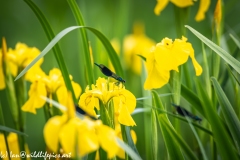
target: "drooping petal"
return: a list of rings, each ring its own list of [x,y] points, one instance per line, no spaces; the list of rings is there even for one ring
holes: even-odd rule
[[[76,149],[75,149],[77,141],[77,126],[74,118],[73,118],[63,125],[59,131],[59,141],[65,153],[71,153],[71,154],[74,158],[76,155]]]
[[[196,16],[195,17],[196,22],[197,21],[201,21],[201,20],[205,19],[205,14],[207,11],[210,5],[210,0],[200,0],[200,3],[198,11]]]
[[[82,122],[78,124],[78,145],[80,156],[83,156],[91,152],[96,151],[99,147],[99,143],[98,138],[96,134],[95,126],[95,122],[96,124],[97,122],[98,121],[94,122],[90,120],[86,117],[85,116],[84,120],[80,121]]]
[[[119,109],[116,111],[115,112],[117,113],[118,117],[119,124],[120,123],[127,126],[136,126],[136,124],[131,116],[129,111],[127,105],[125,104],[120,100]]]
[[[127,107],[130,114],[133,112],[136,107],[136,97],[129,91],[125,89],[121,90],[119,94],[119,99],[120,97],[121,101],[125,103]]]
[[[165,8],[169,1],[170,0],[157,0],[157,4],[154,9],[154,13],[157,15],[160,15],[161,11]]]
[[[46,88],[44,83],[40,81],[35,81],[37,82],[32,83],[30,87],[29,93],[27,94],[29,94],[29,98],[22,107],[21,109],[26,112],[30,112],[34,114],[36,114],[36,109],[40,108],[45,104],[45,100],[40,97],[42,96],[46,97],[47,95],[47,93]]]
[[[193,0],[169,0],[177,6],[181,8],[187,7],[193,5]]]
[[[56,152],[58,151],[59,136],[58,136],[60,131],[62,127],[66,122],[67,120],[67,116],[65,115],[61,116],[55,116],[49,119],[47,123],[45,124],[43,132],[46,145],[53,151]],[[70,136],[69,138],[71,138]]]
[[[119,149],[116,139],[117,136],[116,135],[115,131],[111,128],[105,125],[101,124],[99,124],[96,128],[98,139],[102,148],[107,152],[108,156],[109,159],[113,158],[117,153]]]

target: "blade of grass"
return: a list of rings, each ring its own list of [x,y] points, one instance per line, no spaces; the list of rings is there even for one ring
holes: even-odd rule
[[[233,57],[227,52],[207,38],[191,27],[187,25],[184,27],[186,27],[195,35],[204,43],[209,47],[223,59],[230,65],[240,74],[240,62]]]
[[[73,96],[74,103],[77,103],[77,100],[74,93],[70,78],[69,79],[69,74],[64,60],[63,55],[60,48],[58,44],[55,44],[54,48],[53,49],[54,55],[62,73],[64,80],[66,86],[69,91],[71,91],[71,92]],[[35,14],[40,22],[42,26],[49,41],[51,41],[54,37],[55,35],[50,25],[45,17],[38,7],[30,0],[24,0],[32,10]],[[21,77],[32,65],[29,64],[28,66],[29,66],[25,71],[25,69],[16,77],[15,81]]]
[[[158,159],[158,137],[157,122],[157,117],[156,113],[157,114],[156,110],[152,109],[151,112],[151,131],[152,135],[151,133],[152,137],[151,135],[152,149],[152,156],[154,159]]]
[[[219,102],[221,106],[222,112],[224,116],[226,122],[233,138],[236,146],[240,154],[239,146],[240,148],[240,123],[238,118],[236,114],[233,109],[233,108],[228,99],[223,91],[221,87],[217,81],[216,78],[212,77],[211,79]]]
[[[240,43],[238,39],[231,34],[230,35],[230,36],[235,43],[240,50]]]
[[[19,135],[28,136],[27,134],[14,129],[4,126],[0,125],[0,130],[2,131],[11,132],[15,133]]]
[[[205,115],[207,119],[211,126],[213,134],[213,137],[222,159],[238,159],[236,154],[234,146],[231,142],[232,142],[220,118],[217,113],[216,109],[214,109],[214,108],[211,101],[207,95],[207,94],[199,81],[197,79],[196,84],[197,90],[200,97],[200,100],[204,110]]]
[[[240,82],[236,76],[232,71],[229,66],[229,65],[226,64],[228,70],[231,74],[234,79],[235,79],[239,86],[240,86]]]
[[[168,156],[169,154],[169,159],[177,159],[179,160],[184,159],[182,154],[181,151],[180,147],[173,139],[168,132],[165,125],[163,124],[161,119],[165,119],[168,123],[166,124],[168,125],[172,127],[172,126],[166,114],[164,114],[158,115],[158,114],[157,110],[156,112],[158,123],[159,124],[164,140],[165,144],[167,148]],[[159,108],[160,110],[164,110],[164,108],[160,99],[156,91],[152,91],[152,102],[153,106],[155,106]]]
[[[24,68],[22,72],[17,76],[15,80],[16,80],[23,76],[37,61],[48,53],[57,43],[59,41],[67,34],[72,31],[81,28],[85,28],[93,32],[102,42],[108,52],[109,56],[111,56],[112,57],[114,62],[119,60],[115,51],[110,43],[107,39],[102,33],[95,29],[90,27],[78,26],[72,26],[63,30],[55,36],[52,40],[45,48],[30,64]],[[115,64],[116,68],[116,70],[123,74],[123,72],[120,62]]]

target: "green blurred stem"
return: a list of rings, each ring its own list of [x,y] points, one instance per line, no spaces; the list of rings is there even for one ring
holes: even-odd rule
[[[120,123],[121,127],[121,131],[123,140],[127,145],[128,143],[128,141],[126,133],[125,126],[121,124]],[[125,160],[128,160],[129,158],[127,153],[125,151]]]
[[[74,93],[70,78],[69,79],[69,74],[64,60],[63,55],[60,48],[58,44],[56,44],[53,48],[54,55],[56,59],[63,76],[64,81],[66,86],[69,91],[71,91],[74,103],[77,104],[78,102],[75,96],[75,93]],[[49,41],[51,41],[55,36],[55,35],[50,25],[45,17],[38,7],[30,0],[24,0],[29,6],[35,14],[40,22],[42,26]]]
[[[158,153],[157,155],[158,151],[158,139],[157,124],[157,117],[156,119],[157,115],[156,117],[157,111],[153,109],[151,111],[151,117],[152,115],[151,120],[152,120],[151,122],[152,138],[152,154],[154,159],[158,159]]]
[[[102,101],[99,101],[100,109],[100,119],[102,120],[103,124],[104,124],[112,128],[113,126],[112,127],[111,122],[109,114],[107,108],[108,107],[104,104],[103,103]]]
[[[87,72],[86,76],[87,75],[88,84],[91,88],[91,84],[94,84],[94,76],[92,67],[91,63],[89,47],[87,35],[86,30],[84,28],[80,28],[81,36],[83,43],[84,54],[83,55],[84,60]],[[72,11],[76,21],[79,26],[85,26],[84,23],[84,21],[79,7],[78,6],[76,1],[74,0],[67,0],[68,3]]]
[[[172,71],[171,70],[171,74],[170,83],[173,95],[172,94],[173,103],[177,105],[180,105],[181,91],[181,70],[180,72]]]
[[[7,139],[7,135],[6,131],[3,131],[5,144],[6,144],[6,149],[8,154],[6,155],[8,155],[8,159],[11,160],[9,147]],[[0,125],[6,126],[5,125],[5,124],[3,112],[1,102],[0,103]]]
[[[24,104],[26,100],[26,84],[23,75],[23,77],[20,78],[15,82],[16,96],[18,104],[18,114],[19,112],[18,121],[19,125],[17,129],[22,132],[24,133],[25,131],[25,114],[21,109],[21,108]],[[25,151],[25,136],[21,135],[18,135],[18,139],[19,143],[20,151]],[[23,68],[18,68],[18,75],[22,69]],[[22,158],[25,159],[27,158]]]

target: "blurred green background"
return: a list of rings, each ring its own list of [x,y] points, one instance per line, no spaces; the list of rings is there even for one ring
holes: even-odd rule
[[[121,42],[125,36],[132,33],[133,24],[136,22],[142,22],[145,26],[145,34],[156,42],[161,41],[165,36],[173,39],[182,37],[176,37],[176,27],[173,8],[173,4],[169,3],[160,16],[156,16],[153,11],[156,4],[156,0],[77,0],[79,6],[81,10],[86,25],[96,29],[103,33],[109,40],[116,38]],[[6,37],[8,47],[15,48],[16,42],[21,42],[26,44],[30,47],[36,47],[42,51],[49,42],[47,39],[42,27],[35,15],[23,0],[0,0],[0,37]],[[70,74],[73,76],[74,81],[79,83],[84,91],[86,85],[86,79],[84,75],[84,68],[81,55],[82,49],[78,31],[73,31],[66,36],[59,42]],[[77,25],[68,4],[65,0],[35,0],[34,2],[44,14],[48,20],[55,34],[68,27]],[[26,127],[26,131],[28,135],[27,140],[31,151],[36,151],[45,150],[45,146],[42,134],[44,123],[43,109],[39,109],[36,116],[27,112]],[[236,0],[225,1],[225,15],[224,20],[225,28],[224,32],[226,43],[231,46],[232,42],[229,38],[229,34],[233,29],[239,36],[240,26],[238,18],[240,5],[240,2]],[[207,11],[205,20],[197,23],[194,19],[200,3],[196,2],[190,10],[188,25],[194,28],[208,38],[212,38],[212,22],[216,1],[211,1],[210,9]],[[141,80],[140,76],[133,74],[129,70],[125,70],[126,88],[132,92],[137,98],[142,96],[141,84]],[[138,126],[132,128],[136,131],[138,139],[137,147],[143,160],[145,156],[145,145],[143,140],[139,141],[143,135],[143,113],[133,116]],[[89,40],[93,50],[94,60],[102,64],[100,57],[107,56],[105,49],[93,34],[88,32]],[[201,51],[201,42],[194,36],[188,32],[188,41],[192,43],[197,59],[201,63],[202,58]],[[54,67],[58,66],[51,51],[45,57],[41,68],[47,73]],[[11,116],[6,102],[2,102],[4,110],[7,126],[11,127],[13,125],[11,121]],[[102,76],[99,71],[95,71],[95,78]],[[161,150],[164,150],[164,146],[161,142]],[[166,158],[166,155],[159,153],[161,156]],[[160,92],[168,89],[163,87]],[[5,96],[2,90],[0,96]],[[188,141],[189,137],[183,137]],[[122,58],[121,58],[122,65],[124,63]],[[120,58],[124,55],[121,53]]]

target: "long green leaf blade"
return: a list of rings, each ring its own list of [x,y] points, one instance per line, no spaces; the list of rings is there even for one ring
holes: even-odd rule
[[[20,135],[27,136],[29,136],[27,134],[14,129],[4,126],[0,125],[0,129],[1,131],[12,132]]]
[[[219,117],[215,108],[213,107],[212,102],[209,97],[208,97],[206,92],[199,81],[195,81],[197,82],[196,85],[198,93],[201,98],[201,102],[204,110],[205,116],[210,124],[212,129],[214,141],[215,141],[220,154],[222,159],[238,159],[236,154],[234,146],[231,142],[232,142],[230,138],[228,133],[227,133],[226,129],[221,121],[220,117]]]
[[[59,41],[67,34],[72,31],[80,28],[84,28],[88,29],[94,33],[102,42],[107,50],[110,57],[112,57],[112,62],[116,62],[115,64],[116,68],[115,68],[117,72],[119,75],[123,75],[123,71],[119,60],[115,51],[110,43],[107,39],[102,33],[95,29],[90,27],[78,26],[71,26],[73,27],[69,27],[63,30],[53,38],[53,39],[45,48],[29,65],[25,67],[23,71],[17,76],[15,80],[16,80],[23,76],[37,61],[48,53],[58,41]],[[118,62],[120,63],[117,63]],[[120,73],[122,74],[119,74]]]
[[[164,140],[165,144],[166,145],[169,157],[169,159],[177,159],[179,160],[184,159],[182,154],[181,151],[180,147],[173,139],[167,130],[165,125],[162,123],[162,119],[165,119],[168,123],[166,124],[172,127],[172,126],[166,114],[162,114],[158,115],[158,112],[156,112],[157,116],[158,123],[160,127]],[[153,106],[159,108],[160,110],[164,110],[164,108],[160,99],[156,91],[152,91],[152,100]]]
[[[240,123],[238,118],[236,114],[233,109],[233,108],[228,99],[223,91],[221,87],[217,81],[216,78],[212,77],[211,79],[219,102],[221,106],[225,120],[232,135],[238,149],[240,151],[239,149],[240,145]]]
[[[186,25],[185,27],[186,27],[194,34],[204,43],[209,47],[223,59],[230,65],[240,74],[240,62],[233,57],[228,53],[220,47],[218,46],[210,40],[191,27]]]

